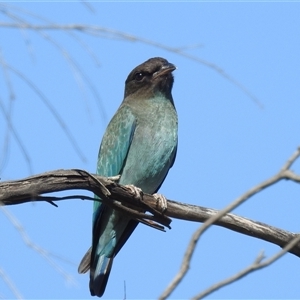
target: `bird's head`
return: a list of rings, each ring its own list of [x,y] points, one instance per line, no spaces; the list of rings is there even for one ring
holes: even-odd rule
[[[124,98],[131,96],[137,99],[139,98],[146,99],[152,98],[158,94],[162,94],[169,99],[172,100],[171,92],[174,80],[172,73],[176,68],[173,64],[169,63],[166,59],[158,57],[150,59],[133,69],[126,79],[125,86],[125,93]]]

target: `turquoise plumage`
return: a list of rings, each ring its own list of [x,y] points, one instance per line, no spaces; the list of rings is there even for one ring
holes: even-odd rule
[[[111,176],[120,175],[119,183],[125,185],[133,185],[148,193],[152,194],[157,192],[174,162],[177,149],[177,138],[178,124],[176,111],[171,93],[173,82],[172,72],[176,67],[164,59],[159,57],[150,59],[137,67],[129,74],[125,84],[125,93],[123,102],[110,122],[103,137],[98,156],[97,174],[107,177]],[[90,291],[92,295],[102,296],[104,292],[112,265],[113,259],[132,233],[138,222],[98,201],[95,200],[93,214],[93,234],[92,247],[84,257],[79,267],[79,272],[83,273],[90,269]]]

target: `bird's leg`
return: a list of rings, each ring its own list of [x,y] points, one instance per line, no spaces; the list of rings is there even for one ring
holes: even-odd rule
[[[156,193],[154,194],[153,195],[156,200],[157,200],[157,204],[156,205],[159,211],[161,211],[163,213],[166,211],[167,207],[167,200],[165,196],[161,194]]]

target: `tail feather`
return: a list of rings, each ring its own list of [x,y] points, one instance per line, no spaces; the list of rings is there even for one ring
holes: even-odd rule
[[[113,261],[113,257],[107,257],[104,255],[99,256],[101,257],[96,258],[92,267],[91,266],[90,275],[90,282],[89,284],[91,295],[101,297],[103,294],[105,290],[112,265]]]
[[[90,268],[91,257],[92,247],[90,247],[82,259],[79,265],[78,269],[78,273],[82,274],[87,272]]]

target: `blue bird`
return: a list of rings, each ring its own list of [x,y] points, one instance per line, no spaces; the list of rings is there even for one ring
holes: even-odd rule
[[[148,60],[131,71],[125,83],[125,89],[124,100],[110,122],[103,137],[98,156],[97,174],[107,177],[111,176],[120,175],[119,183],[125,185],[133,185],[141,189],[146,193],[152,194],[157,192],[166,177],[169,170],[173,165],[176,155],[178,139],[178,119],[171,92],[174,80],[172,72],[177,68],[165,59],[156,57]],[[104,293],[114,258],[123,246],[139,223],[124,214],[98,201],[94,201],[93,215],[92,246],[81,261],[78,269],[79,273],[86,273],[90,268],[90,289],[91,295],[101,297]]]

